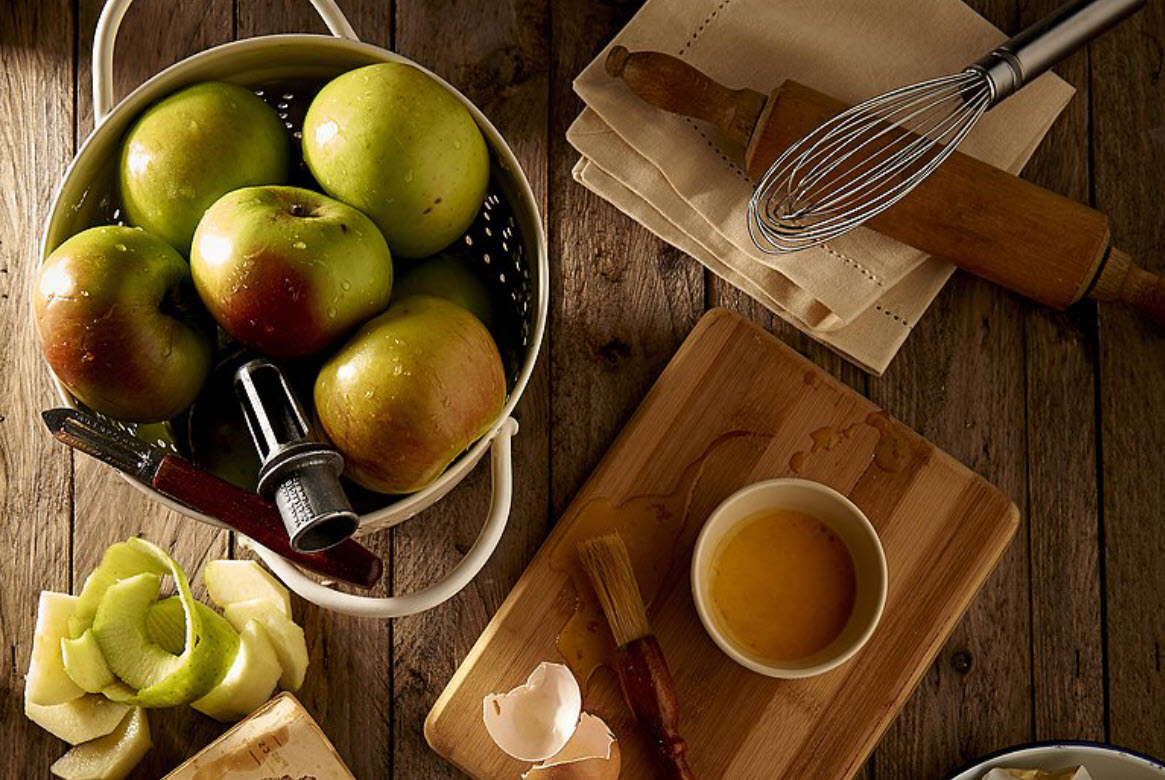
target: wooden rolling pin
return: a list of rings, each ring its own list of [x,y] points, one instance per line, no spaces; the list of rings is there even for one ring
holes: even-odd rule
[[[957,151],[948,160],[897,204],[866,223],[869,227],[1052,308],[1063,309],[1085,297],[1127,304],[1165,326],[1165,278],[1138,267],[1128,255],[1112,246],[1107,215]],[[751,89],[729,89],[680,59],[658,52],[632,52],[616,45],[605,62],[608,75],[621,78],[641,99],[659,108],[713,123],[743,156],[748,175],[757,182],[783,151],[823,122],[846,108],[845,104],[791,80],[779,85],[768,97]]]

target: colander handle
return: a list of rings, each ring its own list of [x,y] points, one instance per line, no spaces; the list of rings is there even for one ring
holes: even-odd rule
[[[329,610],[360,617],[389,618],[401,617],[422,612],[441,604],[463,589],[480,571],[496,549],[507,523],[511,508],[513,487],[511,440],[518,430],[518,423],[512,418],[506,418],[495,435],[491,447],[492,496],[487,518],[477,539],[467,554],[444,578],[421,590],[410,594],[383,598],[366,597],[336,591],[309,578],[296,566],[268,549],[251,543],[256,553],[280,580],[306,600]]]
[[[133,0],[107,0],[96,25],[92,54],[93,100],[95,124],[100,124],[114,106],[113,77],[113,57],[117,33],[125,14]],[[356,41],[360,40],[351,25],[334,0],[309,0],[333,36]]]

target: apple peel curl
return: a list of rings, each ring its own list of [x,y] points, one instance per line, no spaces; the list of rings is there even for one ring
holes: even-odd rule
[[[109,548],[98,568],[87,578],[70,630],[92,630],[106,660],[119,681],[103,689],[107,697],[120,702],[150,707],[162,707],[190,703],[205,694],[221,679],[238,649],[240,637],[222,617],[194,599],[186,574],[168,554],[156,546],[137,537]],[[180,653],[171,652],[177,647],[176,637],[162,643],[154,635],[165,633],[173,638],[173,631],[159,632],[160,622],[174,623],[179,612],[173,605],[179,606],[184,626]],[[173,600],[156,601],[160,575],[169,574],[174,580],[178,594]],[[169,621],[158,621],[158,608],[170,612]],[[155,615],[153,636],[149,629],[151,615]]]

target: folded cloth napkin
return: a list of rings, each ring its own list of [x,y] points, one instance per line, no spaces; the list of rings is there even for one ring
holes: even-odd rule
[[[742,150],[732,150],[714,128],[698,121],[672,115],[647,105],[604,71],[605,50],[575,79],[575,89],[587,105],[566,136],[583,157],[573,171],[577,180],[790,322],[875,374],[883,371],[951,272],[951,267],[870,230],[860,229],[818,248],[781,256],[765,255],[753,246],[746,230],[746,206],[754,186],[743,171]],[[767,94],[785,79],[794,79],[851,104],[901,84],[960,70],[1006,37],[958,0],[663,0],[649,0],[613,41],[632,50],[657,50],[677,55],[729,87],[748,87]],[[1011,172],[1019,172],[1073,92],[1059,78],[1048,73],[987,114],[960,149]]]

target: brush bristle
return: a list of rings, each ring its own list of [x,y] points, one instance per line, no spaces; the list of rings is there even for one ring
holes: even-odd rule
[[[578,547],[580,559],[600,602],[617,644],[621,646],[652,633],[626,545],[616,532],[582,541]]]

